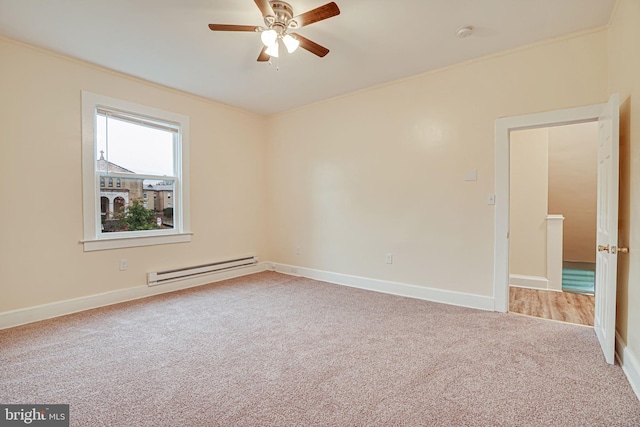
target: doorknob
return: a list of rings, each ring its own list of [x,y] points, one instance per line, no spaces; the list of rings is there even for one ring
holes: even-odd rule
[[[602,245],[598,245],[598,251],[602,252],[603,251],[609,252],[609,245],[604,246]]]
[[[619,253],[628,254],[629,252],[629,248],[627,247],[619,247],[618,250]]]

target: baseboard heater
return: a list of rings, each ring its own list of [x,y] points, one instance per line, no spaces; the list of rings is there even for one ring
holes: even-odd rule
[[[257,265],[258,261],[257,255],[248,257],[238,258],[201,265],[149,273],[147,278],[148,286],[153,286],[176,281],[222,271]]]

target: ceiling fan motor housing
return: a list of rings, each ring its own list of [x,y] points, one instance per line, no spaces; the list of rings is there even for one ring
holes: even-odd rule
[[[268,16],[264,18],[265,23],[267,27],[276,31],[282,35],[289,28],[297,28],[298,25],[296,21],[292,20],[293,16],[293,9],[288,3],[276,0],[277,1],[269,1],[274,12],[275,16]]]

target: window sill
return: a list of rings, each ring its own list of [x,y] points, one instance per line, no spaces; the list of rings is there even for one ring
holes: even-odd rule
[[[190,242],[193,233],[180,233],[178,234],[173,234],[137,237],[129,237],[102,239],[88,240],[80,241],[84,246],[84,252],[136,247],[158,245]]]

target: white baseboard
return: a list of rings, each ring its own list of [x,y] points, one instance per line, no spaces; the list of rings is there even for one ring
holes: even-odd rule
[[[0,329],[8,328],[60,316],[146,297],[207,284],[264,271],[270,268],[270,264],[263,262],[253,266],[217,272],[180,281],[152,287],[145,285],[83,297],[0,313]]]
[[[555,289],[549,289],[549,282],[546,277],[538,276],[530,276],[526,275],[510,274],[509,277],[509,286],[534,289],[551,290]]]
[[[460,306],[490,311],[494,311],[494,298],[484,296],[427,287],[403,283],[387,281],[318,270],[276,263],[271,263],[274,267],[275,271],[286,274],[300,276],[341,285],[401,296]]]
[[[296,275],[341,285],[401,296],[466,307],[490,311],[494,311],[494,298],[490,297],[396,282],[387,281],[324,271],[268,262],[262,262],[254,266],[214,273],[177,282],[152,287],[145,285],[32,307],[0,313],[0,329],[12,327],[95,308],[101,307],[192,287],[269,270],[291,275]]]
[[[640,364],[639,360],[633,352],[629,349],[624,341],[616,331],[616,356],[632,388],[639,400],[640,400]]]

